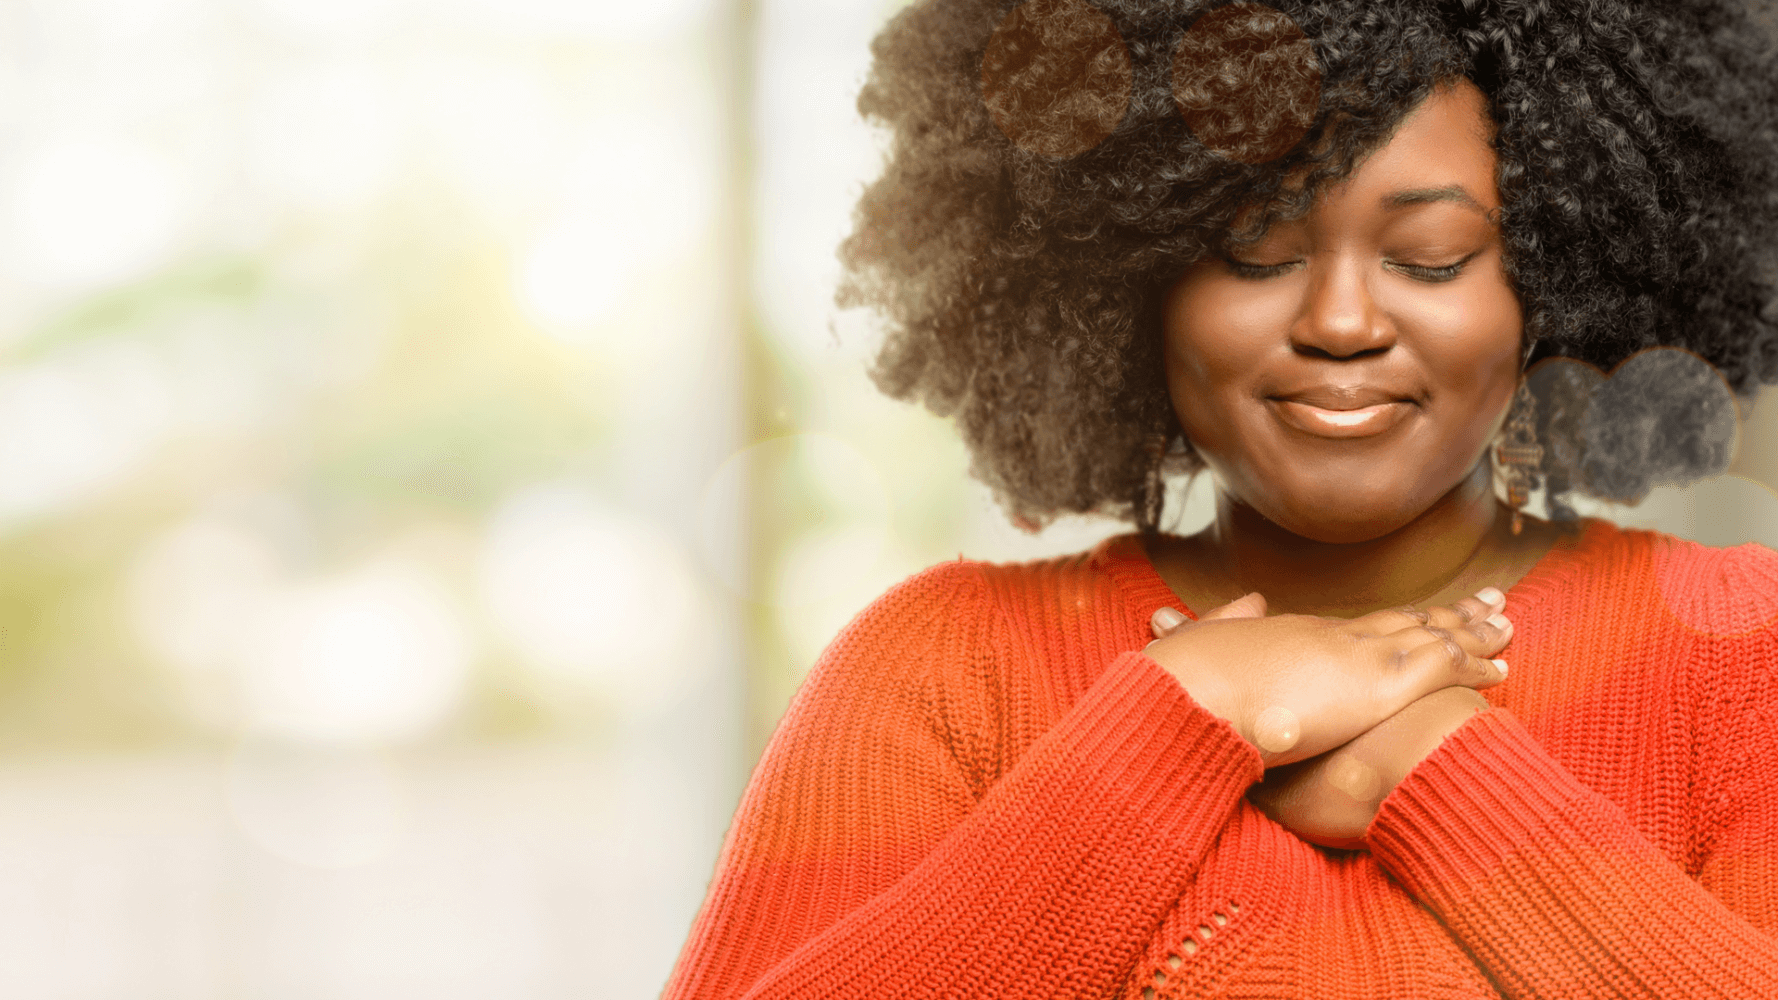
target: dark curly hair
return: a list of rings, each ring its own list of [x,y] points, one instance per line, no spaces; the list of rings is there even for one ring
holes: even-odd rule
[[[1713,365],[1722,377],[1685,383],[1746,394],[1778,378],[1778,313],[1773,310],[1778,220],[1778,72],[1769,7],[1756,12],[1743,0],[1286,0],[1233,12],[1236,33],[1276,41],[1279,11],[1306,40],[1273,60],[1320,89],[1281,152],[1278,114],[1205,116],[1221,104],[1207,97],[1194,120],[1174,65],[1184,32],[1221,3],[1190,0],[1042,0],[1044,18],[1011,23],[1012,0],[922,0],[900,12],[873,42],[874,65],[857,103],[864,116],[892,130],[885,172],[864,192],[840,255],[846,269],[840,304],[875,307],[887,323],[872,375],[883,391],[955,418],[973,465],[1017,523],[1034,528],[1060,513],[1098,511],[1157,526],[1163,475],[1201,468],[1175,419],[1161,371],[1160,299],[1192,262],[1255,238],[1272,222],[1304,213],[1320,188],[1350,173],[1436,85],[1467,77],[1486,94],[1495,123],[1507,264],[1537,356],[1575,359],[1607,371],[1649,347],[1676,347]],[[1639,498],[1658,477],[1702,472],[1649,465],[1650,448],[1622,442],[1623,419],[1586,413],[1588,399],[1548,399],[1538,426],[1551,436],[1542,475],[1552,501],[1570,489],[1618,500]],[[1660,392],[1593,393],[1592,407],[1692,409],[1696,400],[1665,383]],[[1268,44],[1226,46],[1205,79],[1235,80]],[[1604,426],[1620,440],[1593,448],[1585,433]],[[1583,387],[1584,378],[1544,378],[1532,386]],[[1659,435],[1670,420],[1633,421]],[[1020,100],[1045,79],[1052,93]],[[1069,78],[1086,84],[1053,99]]]

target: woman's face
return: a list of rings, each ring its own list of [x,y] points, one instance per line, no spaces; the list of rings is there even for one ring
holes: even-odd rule
[[[1492,130],[1481,91],[1465,81],[1438,89],[1405,119],[1391,141],[1362,162],[1350,177],[1320,194],[1307,217],[1274,225],[1259,243],[1235,251],[1232,260],[1206,259],[1188,270],[1167,295],[1164,324],[1166,374],[1172,403],[1187,435],[1217,477],[1225,495],[1297,535],[1325,542],[1364,542],[1406,525],[1465,480],[1503,420],[1518,380],[1522,313],[1503,263]]]

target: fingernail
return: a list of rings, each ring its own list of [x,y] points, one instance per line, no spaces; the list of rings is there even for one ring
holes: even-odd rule
[[[1172,629],[1185,620],[1185,615],[1177,610],[1170,607],[1162,607],[1152,614],[1152,621],[1155,626],[1162,629]]]
[[[1504,594],[1497,588],[1490,586],[1478,591],[1474,596],[1478,599],[1491,606],[1504,604]]]
[[[1495,664],[1503,679],[1508,673],[1508,663],[1503,659],[1495,659],[1491,661]]]
[[[1509,619],[1500,614],[1495,614],[1486,619],[1487,623],[1508,634],[1512,633],[1513,627]]]

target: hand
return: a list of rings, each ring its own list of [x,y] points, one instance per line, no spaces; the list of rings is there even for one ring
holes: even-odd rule
[[[1365,849],[1364,836],[1382,800],[1427,756],[1474,714],[1488,710],[1490,704],[1473,689],[1453,686],[1426,695],[1347,744],[1321,756],[1268,770],[1263,781],[1249,790],[1248,798],[1264,813],[1305,840],[1328,848]]]
[[[1511,624],[1497,612],[1505,600],[1498,590],[1491,588],[1451,606],[1419,611],[1411,608],[1382,611],[1350,620],[1299,615],[1265,616],[1264,597],[1253,593],[1190,623],[1170,608],[1157,612],[1154,625],[1166,634],[1147,646],[1148,655],[1174,675],[1199,704],[1224,719],[1259,750],[1268,769],[1308,759],[1349,742],[1428,693],[1450,686],[1486,687],[1505,679],[1506,662],[1490,659],[1511,637]]]

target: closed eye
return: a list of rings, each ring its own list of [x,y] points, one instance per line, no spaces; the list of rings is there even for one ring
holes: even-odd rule
[[[1430,283],[1448,282],[1460,276],[1468,263],[1478,255],[1480,251],[1447,265],[1433,266],[1387,261],[1383,265],[1417,280]],[[1243,280],[1261,280],[1282,275],[1303,262],[1294,260],[1268,264],[1224,258],[1224,262],[1232,275]]]
[[[1402,273],[1416,280],[1431,283],[1448,282],[1460,276],[1464,268],[1477,254],[1471,254],[1449,265],[1437,266],[1418,265],[1395,262],[1385,262],[1385,266]]]
[[[1289,261],[1272,264],[1263,264],[1237,260],[1232,258],[1224,258],[1224,263],[1235,277],[1246,280],[1259,280],[1277,276],[1295,267],[1300,261]]]

